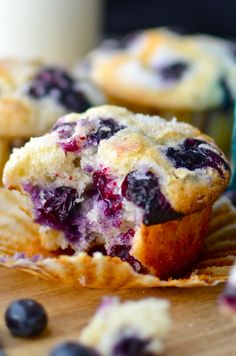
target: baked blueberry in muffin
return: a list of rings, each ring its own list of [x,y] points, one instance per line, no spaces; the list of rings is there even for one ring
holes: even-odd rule
[[[16,189],[28,197],[29,207],[36,222],[40,225],[48,245],[54,249],[70,247],[76,253],[84,251],[91,255],[97,250],[108,256],[116,256],[130,264],[137,272],[154,274],[162,278],[177,277],[188,271],[198,257],[210,218],[212,205],[225,188],[230,178],[230,168],[223,154],[209,137],[190,125],[173,120],[168,122],[159,117],[135,114],[121,107],[109,106],[101,106],[87,111],[82,114],[71,114],[61,118],[50,133],[38,138],[33,139],[21,149],[15,149],[5,168],[4,175],[4,184],[11,189]]]
[[[171,323],[169,312],[169,303],[165,300],[154,298],[148,298],[137,301],[127,301],[122,303],[116,298],[112,298],[106,297],[89,323],[82,332],[80,336],[80,341],[84,344],[95,349],[100,354],[106,356],[153,356],[162,353],[164,349],[164,341],[169,331]]]

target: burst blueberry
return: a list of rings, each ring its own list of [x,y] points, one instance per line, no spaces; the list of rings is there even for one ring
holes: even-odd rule
[[[209,148],[204,146],[206,145],[210,146],[209,144],[201,140],[191,138],[187,138],[185,141],[176,147],[169,147],[165,152],[167,156],[173,163],[176,168],[185,168],[191,171],[204,168],[210,167],[218,171],[220,175],[223,175],[222,167],[226,170],[230,170],[229,166],[226,162],[220,155]]]
[[[33,186],[25,185],[25,191],[30,193],[31,197],[34,207],[35,221],[40,224],[48,226],[55,229],[61,230],[65,230],[69,221],[69,219],[73,209],[76,207],[76,200],[78,196],[76,189],[69,187],[61,186],[63,187],[49,188],[42,188],[38,186]]]
[[[31,299],[21,299],[11,303],[7,310],[5,314],[5,318],[6,324],[9,329],[13,335],[21,337],[28,337],[37,335],[41,333],[45,328],[48,320],[46,312],[42,305],[36,301]]]
[[[121,188],[122,194],[126,199],[131,201],[140,208],[144,209],[143,222],[146,225],[150,225],[157,224],[176,219],[182,217],[182,214],[175,211],[174,210],[163,194],[160,189],[159,181],[158,177],[154,175],[151,171],[142,172],[136,171],[132,171],[127,175],[122,184]]]

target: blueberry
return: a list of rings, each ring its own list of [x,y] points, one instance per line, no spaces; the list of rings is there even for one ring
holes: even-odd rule
[[[121,125],[118,124],[115,120],[111,119],[100,119],[100,124],[96,132],[94,133],[89,134],[86,138],[87,141],[92,143],[93,144],[98,145],[100,141],[104,139],[108,139],[118,132],[119,131],[125,128],[125,126]]]
[[[222,167],[227,170],[231,170],[229,166],[226,162],[221,156],[210,149],[200,145],[206,145],[210,146],[209,144],[201,140],[191,138],[187,138],[185,141],[176,147],[169,147],[165,152],[167,156],[173,163],[176,168],[185,168],[191,171],[196,169],[200,169],[210,167],[218,171],[220,175],[223,175]]]
[[[48,320],[46,312],[42,305],[36,301],[29,299],[19,299],[10,304],[5,314],[5,318],[6,324],[12,334],[16,336],[24,337],[28,337],[37,335],[41,333],[45,328]]]
[[[68,222],[73,209],[77,206],[76,200],[78,196],[76,189],[69,187],[64,186],[53,188],[43,188],[36,186],[25,185],[24,188],[31,196],[32,201],[34,205],[35,222],[45,225],[55,229],[61,230],[65,229]]]
[[[136,205],[144,209],[143,222],[146,225],[150,225],[157,224],[176,219],[182,217],[182,214],[174,211],[170,204],[160,190],[159,179],[150,171],[145,172],[131,171],[126,177],[123,182],[121,187],[122,195],[128,200],[132,201]]]
[[[154,356],[154,354],[147,350],[147,345],[148,345],[150,341],[148,340],[141,339],[137,337],[133,336],[125,336],[119,340],[115,345],[112,351],[111,356]]]
[[[50,356],[98,356],[98,354],[96,352],[89,348],[78,343],[74,342],[66,342],[64,343],[63,343],[54,348],[50,354]]]
[[[160,68],[159,71],[160,74],[162,78],[163,79],[167,81],[175,81],[180,80],[188,68],[189,66],[189,64],[185,62],[179,61],[180,62],[175,62]]]
[[[84,111],[91,106],[84,94],[80,89],[76,88],[76,83],[75,81],[66,70],[56,67],[48,67],[40,71],[32,81],[28,89],[28,93],[32,98],[36,99],[40,99],[49,95],[55,99],[69,111],[80,112]]]

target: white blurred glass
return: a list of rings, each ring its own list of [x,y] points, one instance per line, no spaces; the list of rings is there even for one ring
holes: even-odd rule
[[[74,62],[97,44],[100,36],[100,29],[102,10],[102,0],[0,0],[0,57],[41,58],[57,63],[70,64]]]

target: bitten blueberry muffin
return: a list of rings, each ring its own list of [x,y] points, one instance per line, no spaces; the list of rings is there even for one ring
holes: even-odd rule
[[[232,122],[232,111],[229,111],[236,96],[236,63],[235,59],[236,47],[234,43],[205,35],[185,35],[163,28],[156,28],[132,34],[121,40],[104,43],[101,47],[94,51],[88,56],[87,75],[93,83],[99,87],[107,96],[108,102],[126,106],[139,112],[160,114],[165,117],[170,117],[174,115],[197,125],[202,130],[213,135],[223,148],[227,149]],[[80,69],[79,73],[83,73],[83,68]],[[221,134],[224,127],[224,135]]]
[[[137,272],[154,274],[162,278],[177,277],[188,271],[197,259],[207,229],[213,203],[224,190],[230,178],[230,168],[224,156],[211,139],[189,124],[165,120],[159,117],[132,113],[124,108],[112,106],[101,106],[89,110],[82,114],[71,114],[61,118],[49,134],[33,139],[20,149],[15,149],[4,169],[4,184],[11,189],[16,189],[28,197],[30,209],[36,222],[41,225],[44,232],[44,243],[48,249],[69,248],[75,253],[85,251],[91,255],[97,250],[108,256],[116,256],[130,264]]]
[[[116,298],[112,298],[106,297],[87,327],[83,330],[80,336],[80,341],[84,344],[95,349],[99,355],[106,356],[136,356],[140,355],[145,356],[153,356],[163,352],[164,348],[163,342],[167,335],[170,329],[171,322],[169,314],[169,303],[165,300],[154,298],[148,298],[137,301],[127,301],[122,303]]]

